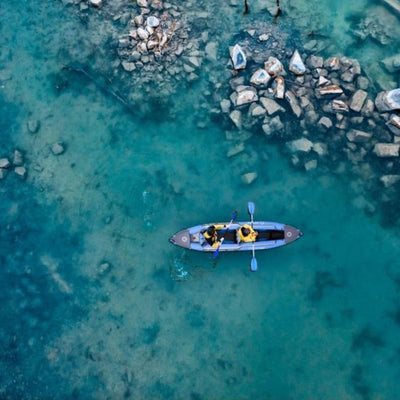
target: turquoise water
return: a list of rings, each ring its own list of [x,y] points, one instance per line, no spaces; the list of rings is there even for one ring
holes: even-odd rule
[[[339,54],[358,58],[369,75],[382,71],[377,60],[399,52],[397,15],[373,1],[280,1],[284,13],[274,24],[261,1],[250,2],[250,14],[243,18],[241,7],[222,6],[217,2],[185,2],[182,8],[195,38],[203,32],[218,45],[218,60],[204,62],[195,83],[164,76],[162,81],[141,86],[130,76],[111,66],[115,59],[112,40],[125,26],[112,14],[132,9],[132,2],[106,2],[102,8],[80,11],[79,2],[1,1],[0,6],[0,99],[1,157],[11,158],[15,148],[23,153],[27,170],[26,180],[19,179],[12,171],[0,183],[0,267],[1,318],[0,333],[0,397],[8,399],[116,399],[266,399],[390,399],[399,398],[399,255],[395,202],[374,203],[375,192],[368,192],[368,179],[353,173],[340,154],[337,165],[329,163],[309,172],[294,167],[280,140],[269,141],[256,129],[238,132],[220,115],[209,111],[218,105],[220,93],[229,97],[228,46],[244,37],[243,30],[264,24],[293,44],[299,45],[317,37],[323,56]],[[239,210],[239,220],[247,219],[246,204],[250,199],[256,203],[256,219],[285,222],[300,228],[305,236],[290,246],[257,254],[259,272],[249,273],[250,254],[221,254],[216,262],[207,254],[186,252],[168,243],[168,237],[182,228],[209,221],[228,220],[233,210]],[[358,42],[349,30],[370,14],[390,28],[386,46],[371,38]],[[256,171],[259,177],[250,185],[243,184],[241,174]],[[244,143],[245,151],[231,158],[226,155],[238,143]],[[62,142],[66,152],[55,156],[50,149],[55,142]],[[62,67],[71,64],[91,72],[89,77]],[[28,133],[27,121],[41,121],[37,133]],[[130,101],[128,109],[113,94],[117,91]],[[399,84],[397,75],[387,74],[387,81]],[[200,12],[208,12],[207,19],[196,20]],[[294,135],[302,129],[292,125]]]

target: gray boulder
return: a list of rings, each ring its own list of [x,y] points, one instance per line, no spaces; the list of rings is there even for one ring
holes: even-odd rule
[[[356,112],[360,112],[362,108],[367,97],[367,93],[363,90],[359,89],[353,94],[350,100],[349,106],[352,110]]]
[[[297,99],[293,93],[294,92],[288,91],[285,93],[285,97],[289,104],[294,114],[299,118],[302,114],[302,110],[300,107]]]
[[[377,96],[375,100],[375,104],[379,112],[385,112],[389,111],[400,110],[400,88],[397,88],[393,90],[380,92]]]
[[[321,117],[317,124],[322,130],[329,130],[333,125],[332,121],[328,117],[324,116],[322,117]]]
[[[4,158],[0,159],[0,167],[1,169],[5,169],[9,168],[11,164],[10,163],[8,159],[9,158]]]
[[[232,121],[238,129],[241,129],[242,125],[242,115],[240,111],[239,110],[235,110],[231,112],[229,116]]]
[[[274,91],[275,97],[279,99],[283,99],[285,94],[285,81],[283,77],[281,76],[277,76],[275,80],[275,87]]]
[[[272,116],[278,112],[284,112],[285,110],[284,108],[280,106],[277,102],[272,99],[264,97],[262,97],[261,96],[260,101],[262,105],[266,110],[268,115]]]
[[[238,106],[246,104],[253,102],[258,101],[258,97],[256,91],[252,88],[246,88],[238,93],[238,95],[236,99],[236,106]]]
[[[338,95],[343,93],[343,91],[340,86],[336,85],[329,85],[331,86],[326,86],[318,89],[319,94],[324,96],[327,95]]]

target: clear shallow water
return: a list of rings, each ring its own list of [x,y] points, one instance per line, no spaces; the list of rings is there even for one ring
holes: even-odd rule
[[[246,143],[246,152],[229,160],[225,155],[232,145],[220,124],[209,121],[201,104],[207,104],[208,76],[167,99],[171,107],[152,106],[152,113],[131,113],[87,78],[61,71],[62,65],[77,61],[96,66],[107,47],[96,26],[108,26],[99,14],[83,25],[75,8],[57,3],[23,2],[17,7],[12,1],[1,3],[1,103],[2,157],[19,148],[24,152],[29,175],[24,183],[11,174],[1,183],[1,268],[2,324],[0,330],[1,357],[0,392],[3,398],[191,398],[196,399],[335,398],[397,398],[398,390],[399,283],[397,233],[380,226],[380,212],[370,217],[364,213],[363,181],[349,174],[318,170],[307,173],[291,168],[289,158],[256,133]],[[221,255],[216,264],[208,255],[184,252],[168,243],[167,238],[180,228],[207,221],[228,220],[233,209],[238,209],[240,219],[245,219],[247,200],[255,200],[258,218],[290,223],[304,230],[304,238],[289,247],[257,254],[259,269],[256,275],[248,273],[249,254]],[[216,28],[221,53],[236,33],[242,17],[235,7],[216,11],[228,13],[220,29]],[[337,6],[335,22],[339,25],[348,23],[343,16],[358,11],[356,5]],[[260,177],[250,186],[242,185],[240,174],[255,170]],[[66,153],[55,157],[48,147],[57,140],[65,143]],[[189,273],[190,279],[182,283],[172,279],[179,265]],[[41,120],[40,130],[32,136],[25,126],[29,119]],[[325,18],[328,8],[316,8],[312,10]],[[100,264],[110,262],[111,268],[104,272]],[[221,82],[228,78],[225,69],[221,68]],[[297,2],[290,6],[306,14]],[[206,129],[198,128],[198,122],[206,120]],[[250,18],[258,16],[257,2]],[[299,31],[307,20],[299,20]],[[346,54],[348,46],[337,50]]]

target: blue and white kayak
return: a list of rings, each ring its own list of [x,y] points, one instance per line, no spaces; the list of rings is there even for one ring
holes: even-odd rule
[[[248,210],[251,220],[247,222],[235,222],[237,215],[237,210],[232,215],[232,220],[228,223],[215,223],[199,225],[179,231],[168,240],[172,243],[183,248],[205,252],[213,252],[213,259],[217,258],[220,251],[252,251],[252,257],[249,269],[253,272],[257,271],[258,265],[255,255],[255,251],[276,248],[286,245],[295,241],[303,235],[300,230],[292,226],[274,222],[258,221],[254,221],[255,204],[252,202],[248,202]],[[257,233],[256,240],[251,242],[243,242],[239,240],[239,229],[244,225],[250,225]],[[207,241],[204,234],[210,225],[214,225],[217,233],[217,242],[216,247],[211,246]]]
[[[276,222],[258,221],[239,222],[233,223],[226,222],[205,224],[194,226],[190,228],[182,230],[174,234],[169,240],[172,244],[188,249],[205,252],[214,252],[216,249],[208,244],[203,234],[210,225],[222,225],[226,227],[217,230],[218,240],[224,238],[223,243],[219,246],[219,251],[244,251],[263,250],[275,248],[286,245],[295,241],[302,236],[302,232],[298,229],[292,226]],[[254,230],[258,232],[257,241],[245,243],[238,241],[238,229],[245,224],[252,225]]]

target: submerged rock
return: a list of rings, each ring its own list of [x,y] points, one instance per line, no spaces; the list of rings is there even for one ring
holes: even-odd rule
[[[229,116],[232,121],[238,129],[241,129],[242,125],[242,114],[239,110],[235,110],[231,112]]]
[[[245,69],[247,64],[247,60],[245,55],[241,47],[237,44],[231,49],[231,50],[230,54],[233,66],[235,70]]]
[[[40,128],[40,121],[36,120],[29,120],[27,123],[27,127],[29,132],[33,134],[38,132],[38,131]]]
[[[12,162],[14,166],[21,166],[23,163],[23,154],[18,150],[14,150],[13,156],[13,160]]]
[[[300,139],[294,140],[287,143],[286,145],[290,152],[302,152],[307,153],[311,151],[313,147],[313,143],[308,139],[306,138],[302,138]]]
[[[384,112],[389,111],[400,110],[400,88],[398,88],[393,90],[389,91],[380,92],[377,96],[375,100],[375,104],[379,112]]]
[[[27,171],[25,167],[23,166],[19,166],[14,169],[15,174],[22,179],[25,179],[27,174]]]
[[[289,70],[295,74],[296,75],[302,75],[306,72],[306,68],[304,64],[298,51],[299,50],[295,50],[290,60],[289,65]]]
[[[400,181],[400,175],[385,175],[381,177],[380,176],[380,180],[386,188],[394,185]]]
[[[8,159],[9,158],[4,158],[0,159],[0,168],[5,169],[9,168],[11,164]]]
[[[399,154],[400,144],[386,143],[376,143],[374,147],[373,151],[378,157],[387,158],[395,157],[399,157]]]
[[[102,0],[89,0],[90,4],[95,7],[101,7],[102,5]]]
[[[58,142],[57,142],[53,144],[52,143],[51,150],[54,155],[59,155],[64,153],[65,149],[62,143]]]
[[[149,16],[146,21],[147,26],[152,27],[150,28],[155,28],[159,26],[160,25],[160,21],[157,17],[153,16]]]
[[[248,172],[250,173],[246,173],[242,175],[241,174],[241,179],[243,183],[247,184],[251,184],[256,178],[257,180],[258,174],[255,172]]]
[[[355,143],[364,143],[368,141],[372,136],[372,134],[360,130],[352,129],[350,131],[346,133],[346,136],[349,141]]]

